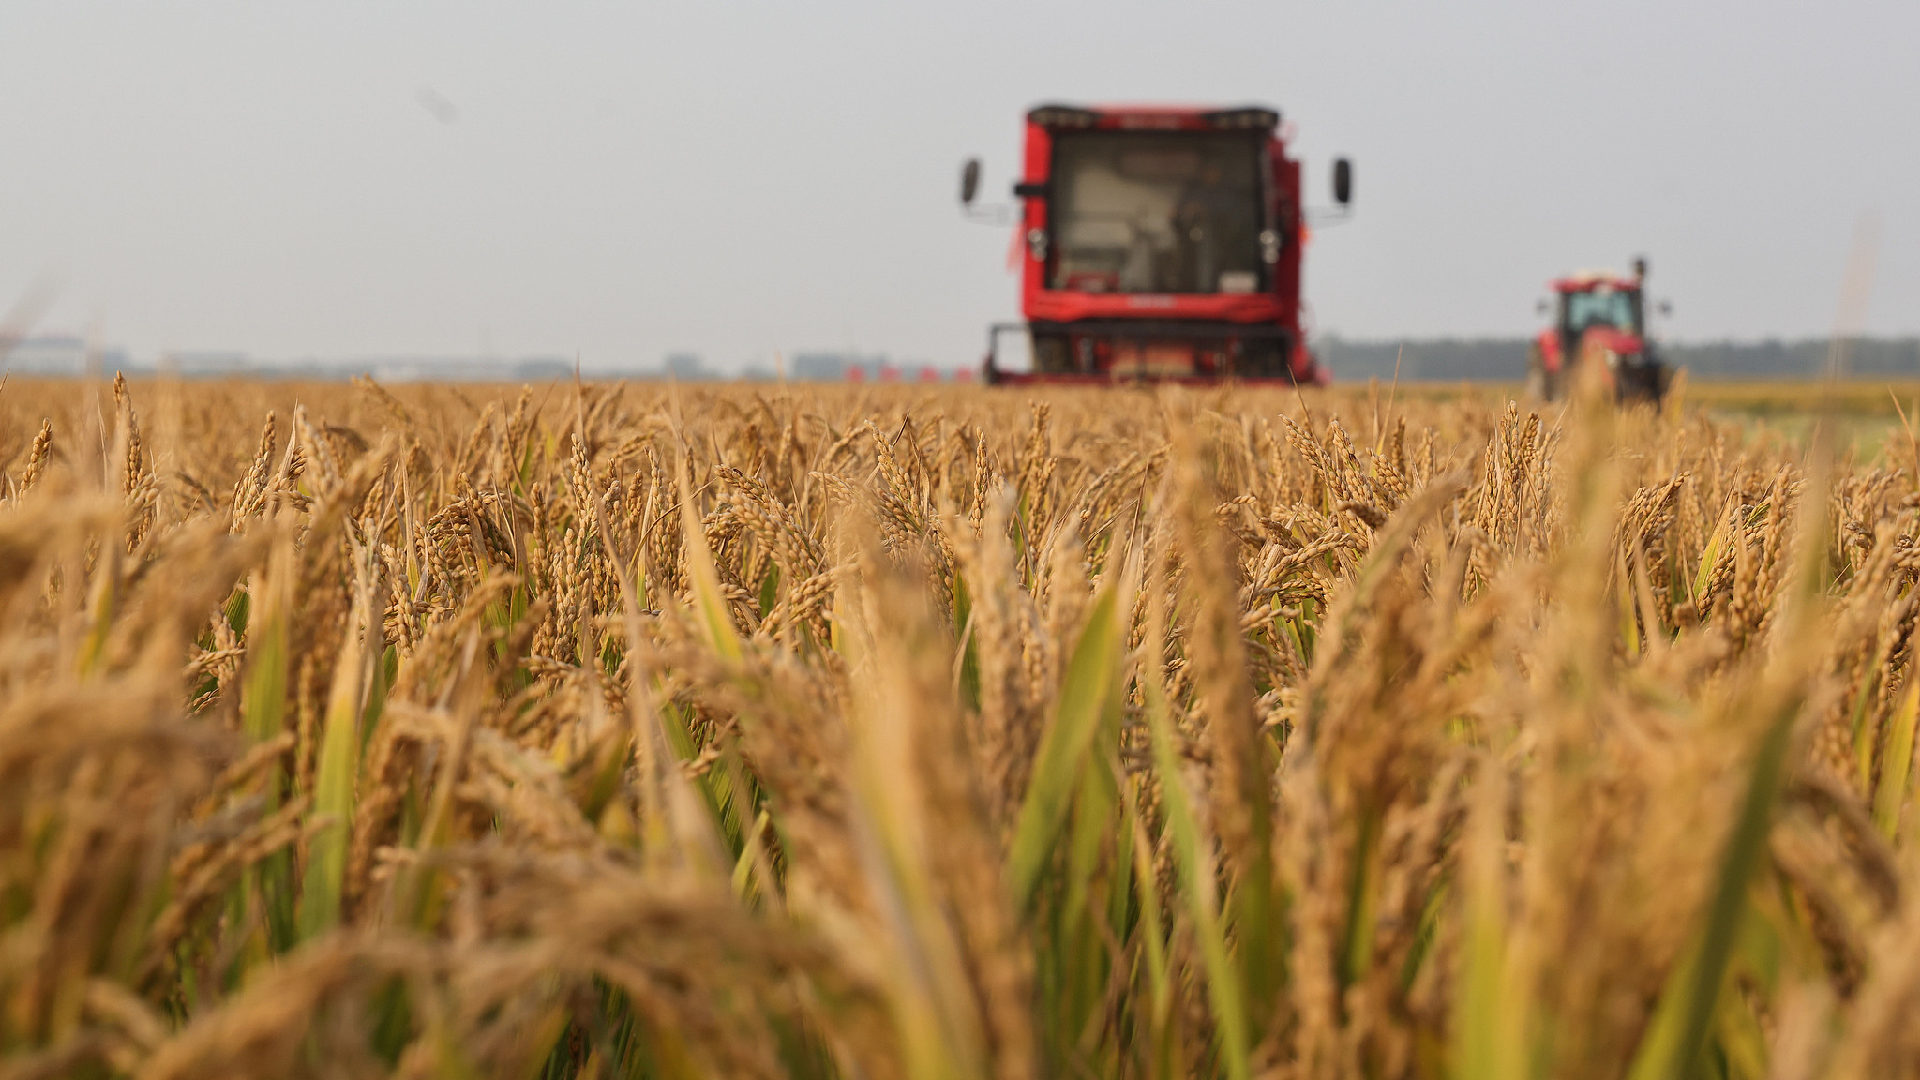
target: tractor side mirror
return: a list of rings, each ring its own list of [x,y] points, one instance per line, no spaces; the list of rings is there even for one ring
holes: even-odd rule
[[[961,177],[960,200],[963,206],[970,206],[978,193],[981,169],[980,159],[976,157],[967,160],[964,164]]]
[[[1353,171],[1350,161],[1345,157],[1335,159],[1333,164],[1332,181],[1332,193],[1335,202],[1343,207],[1349,205],[1352,199]]]

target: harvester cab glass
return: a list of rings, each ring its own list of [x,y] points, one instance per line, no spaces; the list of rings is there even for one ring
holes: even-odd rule
[[[1055,145],[1049,204],[1054,254],[1046,273],[1048,288],[1091,293],[1251,294],[1267,288],[1270,243],[1263,211],[1262,140],[1249,133],[1154,133],[1119,131],[1062,132]]]

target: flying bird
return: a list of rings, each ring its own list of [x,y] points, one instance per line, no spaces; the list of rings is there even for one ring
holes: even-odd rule
[[[416,92],[416,100],[440,123],[450,126],[457,122],[459,113],[457,106],[447,98],[429,86],[421,85]]]

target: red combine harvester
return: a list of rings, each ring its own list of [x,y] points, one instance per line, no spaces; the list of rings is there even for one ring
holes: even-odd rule
[[[1268,108],[1080,107],[1044,105],[1027,113],[1024,177],[1012,190],[1023,206],[1006,208],[1018,225],[1013,256],[1021,264],[1023,322],[991,326],[983,373],[987,382],[1107,383],[1136,381],[1325,383],[1328,379],[1304,341],[1300,298],[1302,254],[1308,230],[1298,161],[1288,157],[1276,112]],[[1008,371],[999,367],[1001,337],[1010,333],[1029,336],[1031,371]],[[963,168],[961,202],[975,218],[992,214],[974,207],[981,165],[973,158]],[[1351,201],[1352,169],[1344,157],[1333,164],[1333,194],[1343,213]]]
[[[1622,277],[1607,271],[1583,271],[1550,283],[1556,298],[1541,302],[1541,311],[1554,314],[1554,325],[1540,332],[1530,351],[1526,393],[1532,398],[1549,401],[1563,397],[1571,385],[1575,368],[1597,366],[1618,401],[1660,402],[1671,376],[1648,335],[1645,289],[1646,259],[1635,259],[1632,277]]]

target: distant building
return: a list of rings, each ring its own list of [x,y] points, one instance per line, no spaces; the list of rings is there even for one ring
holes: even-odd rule
[[[665,359],[666,370],[669,376],[676,380],[685,381],[696,381],[710,378],[711,374],[705,369],[701,356],[688,352],[676,352],[668,355]]]
[[[79,378],[91,372],[109,378],[117,371],[193,379],[248,379],[328,382],[366,376],[383,383],[452,382],[548,384],[573,380],[577,361],[557,355],[507,357],[374,355],[358,357],[259,358],[233,350],[176,350],[160,354],[158,361],[132,361],[124,349],[90,351],[85,338],[67,335],[44,335],[21,340],[0,355],[0,371],[25,376]],[[793,382],[939,382],[970,377],[971,372],[955,372],[914,361],[897,363],[885,354],[819,351],[793,354],[784,367],[785,376]],[[685,382],[717,381],[770,382],[780,379],[783,371],[760,360],[721,370],[707,367],[700,354],[684,351],[667,354],[663,369],[628,366],[589,366],[581,372],[586,379],[673,379]]]
[[[104,349],[94,354],[82,337],[64,335],[50,335],[21,339],[0,358],[0,368],[23,375],[80,376],[88,374],[90,361],[97,361],[97,372],[105,374],[126,370],[130,363],[124,350]]]
[[[234,351],[204,351],[174,351],[163,354],[158,365],[160,371],[167,374],[197,378],[226,378],[254,372],[254,365],[246,353]]]
[[[797,354],[792,358],[791,379],[800,382],[870,381],[882,377],[881,372],[893,369],[889,357],[884,354],[863,355],[839,352],[811,352]]]
[[[527,358],[519,361],[513,366],[513,380],[529,382],[551,382],[570,379],[574,376],[574,364],[561,358]]]
[[[516,360],[451,356],[437,357],[399,357],[373,358],[356,361],[313,362],[308,366],[322,372],[332,372],[332,379],[363,373],[381,382],[461,382],[498,383],[551,382],[571,379],[574,369],[573,362],[556,357],[527,357]],[[329,377],[324,374],[313,376],[301,372],[302,377]]]
[[[792,358],[790,371],[794,381],[805,382],[836,382],[845,380],[848,365],[846,355],[838,353],[798,353]]]

